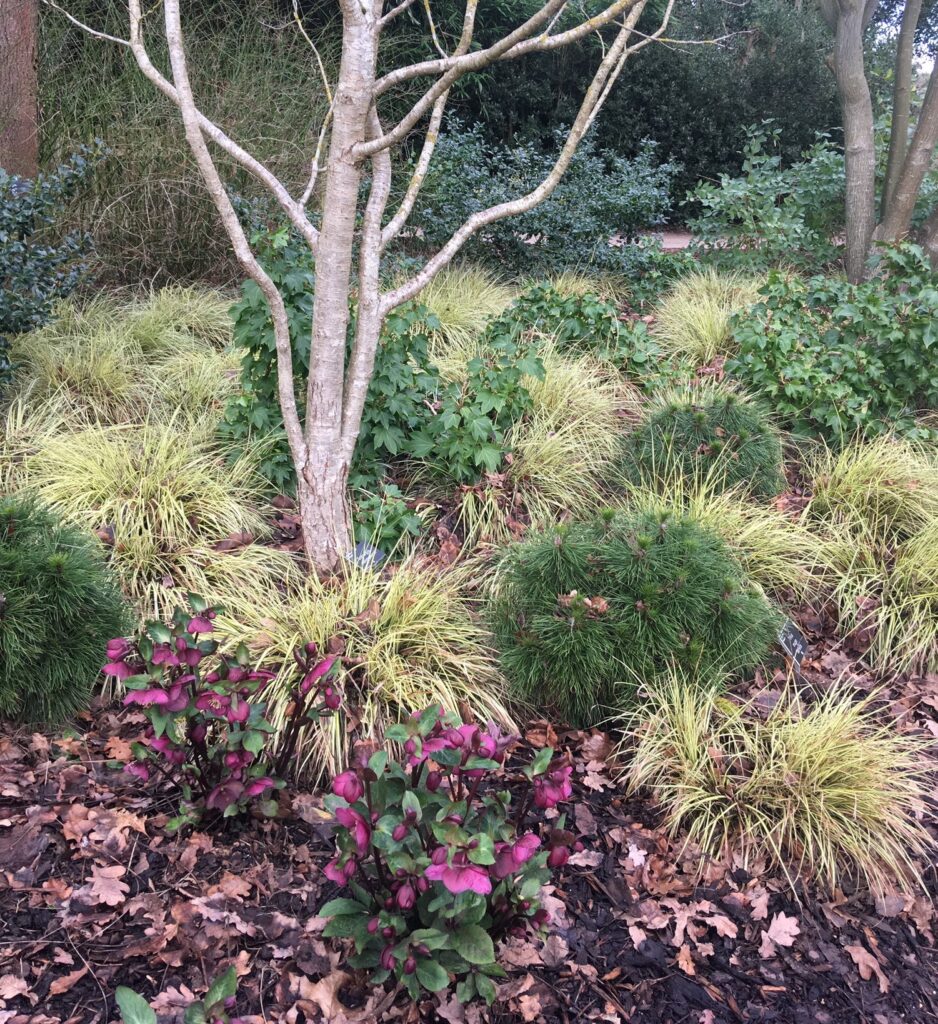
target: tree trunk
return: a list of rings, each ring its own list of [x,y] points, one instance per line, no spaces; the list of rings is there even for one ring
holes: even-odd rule
[[[893,107],[888,164],[881,202],[880,217],[884,219],[903,166],[907,149],[910,119],[914,40],[923,0],[907,0],[903,14],[897,48],[893,97]]]
[[[37,0],[0,0],[0,168],[10,173],[32,178],[38,173],[38,99],[36,65],[37,25]]]
[[[352,547],[346,485],[350,465],[342,442],[345,361],[350,310],[352,266],[362,169],[351,150],[366,136],[377,62],[377,27],[374,14],[363,11],[356,0],[342,0],[343,22],[343,51],[334,101],[332,131],[323,197],[312,333],[306,421],[307,460],[299,495],[306,553],[317,570],[333,570]]]
[[[877,230],[877,237],[887,241],[894,241],[905,237],[909,232],[914,211],[921,185],[929,168],[938,138],[938,75],[932,70],[914,134],[881,224]]]
[[[854,0],[840,0],[836,22],[834,53],[834,69],[841,101],[844,127],[846,183],[845,217],[846,221],[846,267],[849,280],[856,283],[864,278],[867,258],[875,224],[875,168],[874,123],[871,97],[864,69],[863,35],[865,26],[864,6]]]

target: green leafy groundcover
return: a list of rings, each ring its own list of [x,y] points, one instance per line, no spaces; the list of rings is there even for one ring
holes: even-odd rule
[[[561,719],[592,726],[607,717],[610,708],[622,707],[633,695],[635,682],[662,671],[674,663],[689,667],[703,681],[755,665],[767,654],[776,636],[780,615],[747,582],[722,540],[691,519],[655,511],[609,514],[595,522],[558,527],[508,547],[500,566],[496,596],[489,611],[504,670],[523,698],[555,708]]]
[[[128,613],[94,540],[60,521],[56,514],[29,497],[0,498],[0,715],[34,722],[58,721],[86,706],[102,664],[107,642],[129,627]]]
[[[838,445],[859,433],[877,434],[894,431],[918,438],[927,433],[916,423],[916,413],[938,406],[938,279],[921,247],[907,243],[882,249],[876,276],[855,286],[841,278],[818,276],[806,280],[776,271],[762,290],[762,301],[737,318],[733,335],[740,349],[737,358],[728,361],[725,368],[770,403],[779,420],[798,433],[819,434]]]

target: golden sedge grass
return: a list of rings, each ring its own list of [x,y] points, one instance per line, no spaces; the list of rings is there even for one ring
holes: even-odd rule
[[[230,594],[225,614],[215,621],[219,638],[232,646],[244,641],[259,663],[286,666],[267,691],[272,720],[279,728],[285,722],[293,683],[292,650],[312,640],[325,651],[331,639],[339,638],[352,665],[343,681],[348,700],[354,707],[360,736],[379,738],[388,722],[437,702],[452,710],[464,704],[480,719],[512,724],[505,702],[503,684],[488,646],[487,635],[461,595],[458,569],[441,575],[435,567],[424,567],[411,555],[390,574],[350,565],[341,576],[323,580],[312,576],[284,587]],[[301,762],[318,778],[346,767],[351,739],[341,718],[332,718],[310,732],[300,753]]]
[[[764,281],[735,272],[719,272],[710,267],[693,272],[681,278],[667,294],[656,309],[655,340],[670,354],[689,359],[696,365],[709,364],[716,356],[728,354],[732,349],[730,323],[733,316],[759,300],[759,289]]]
[[[643,709],[627,723],[636,730],[636,746],[627,777],[630,790],[649,789],[662,806],[667,828],[717,858],[736,851],[745,864],[767,855],[792,885],[799,875],[813,877],[830,892],[850,878],[866,884],[874,892],[882,892],[895,881],[920,883],[921,860],[933,853],[934,843],[923,822],[926,788],[923,741],[903,733],[875,707],[872,695],[856,701],[854,692],[847,684],[838,684],[806,706],[793,688],[784,692],[776,705],[764,718],[754,703],[737,709],[716,695],[677,676],[647,687]]]
[[[464,264],[442,270],[416,297],[440,321],[440,327],[430,334],[431,358],[457,359],[465,363],[472,357],[474,344],[481,336],[490,320],[500,315],[511,304],[516,292],[483,267]]]
[[[815,492],[805,511],[805,522],[822,536],[827,560],[835,569],[829,595],[839,614],[842,631],[862,633],[870,643],[865,659],[887,678],[904,672],[931,671],[938,667],[938,565],[934,549],[938,535],[938,458],[931,445],[880,437],[871,441],[856,440],[839,453],[822,450],[811,463]]]
[[[198,553],[234,534],[245,532],[261,537],[267,528],[259,511],[264,485],[257,475],[252,451],[227,461],[217,444],[210,423],[172,420],[164,423],[148,421],[140,425],[88,427],[73,434],[47,438],[25,464],[25,479],[45,501],[59,509],[67,518],[87,528],[112,533],[111,560],[127,593],[138,601],[144,614],[158,612],[164,579],[179,587],[186,587],[203,557]]]
[[[785,514],[774,503],[758,502],[737,489],[726,490],[708,474],[691,481],[676,471],[672,473],[664,472],[652,481],[645,480],[637,484],[626,482],[624,504],[629,507],[684,510],[694,519],[722,537],[742,567],[747,579],[772,596],[782,598],[790,591],[797,599],[811,601],[831,577],[832,570],[828,560],[828,547],[823,538],[800,521]]]
[[[64,400],[54,396],[45,402],[31,402],[17,396],[11,401],[0,419],[0,493],[11,493],[25,484],[27,460],[33,455],[50,439],[56,438],[73,427],[69,408]]]

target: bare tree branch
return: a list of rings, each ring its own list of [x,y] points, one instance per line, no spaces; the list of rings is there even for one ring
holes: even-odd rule
[[[386,25],[400,14],[407,10],[414,2],[414,0],[404,0],[386,13],[378,22],[378,26],[383,29]]]
[[[530,210],[544,200],[554,191],[568,167],[581,140],[592,124],[608,94],[615,77],[621,70],[628,55],[628,41],[635,24],[643,11],[647,0],[637,0],[596,72],[557,160],[547,177],[533,190],[524,196],[475,213],[458,229],[450,239],[424,266],[416,275],[393,291],[385,294],[382,299],[382,309],[385,315],[403,302],[416,296],[444,266],[448,264],[471,237],[483,228],[504,219]],[[666,27],[673,5],[671,0],[663,19],[660,32]]]
[[[306,461],[306,448],[294,394],[292,357],[287,316],[283,300],[276,286],[255,257],[206,144],[200,117],[196,107],[189,79],[179,12],[179,0],[164,0],[166,34],[177,102],[182,118],[188,143],[237,256],[246,273],[256,282],[267,300],[273,318],[278,367],[278,393],[286,432],[292,455],[298,466]],[[142,48],[140,28],[141,17],[140,0],[129,0],[132,47]]]
[[[388,73],[376,82],[376,96],[381,96],[391,88],[417,77],[448,73],[459,69],[457,77],[500,60],[516,59],[530,53],[555,49],[575,42],[611,23],[632,6],[635,0],[616,0],[600,14],[556,35],[550,35],[547,29],[534,36],[541,24],[548,22],[551,26],[567,4],[567,0],[560,0],[549,4],[504,39],[488,48],[464,56],[424,61]]]
[[[443,115],[449,95],[448,89],[438,97],[433,109],[422,149],[404,197],[395,215],[384,229],[381,236],[381,246],[382,250],[400,233],[410,215],[425,180],[438,139]],[[469,0],[466,7],[461,35],[455,51],[455,56],[467,52],[471,44],[474,29],[477,6],[477,0]]]

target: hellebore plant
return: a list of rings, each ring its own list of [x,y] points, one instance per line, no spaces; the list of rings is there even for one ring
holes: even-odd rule
[[[297,742],[305,726],[339,710],[341,696],[330,679],[337,657],[319,658],[315,643],[294,652],[299,674],[290,713],[275,756],[269,753],[274,726],[265,718],[266,705],[260,698],[266,684],[276,673],[249,667],[249,653],[242,644],[231,658],[218,653],[218,644],[210,636],[218,610],[193,593],[188,595],[191,612],[176,608],[170,625],[149,621],[134,642],[120,637],[109,642],[104,673],[120,679],[127,691],[123,704],[142,708],[150,722],[145,742],[132,745],[135,758],[124,770],[145,781],[154,773],[172,782],[181,793],[179,815],[170,822],[170,829],[197,821],[205,814],[231,818],[254,806],[264,815],[275,816],[279,807],[272,793],[284,786],[283,776],[294,756]]]
[[[565,864],[573,835],[564,830],[562,815],[554,828],[526,821],[532,808],[549,809],[570,798],[572,766],[545,747],[522,772],[530,785],[515,809],[504,783],[504,758],[518,737],[501,735],[491,724],[486,731],[434,706],[387,730],[387,738],[402,745],[406,763],[393,762],[383,750],[337,776],[325,802],[336,818],[337,855],[324,869],[328,878],[352,893],[328,902],[318,914],[330,918],[323,935],[353,938],[356,950],[350,965],[373,970],[372,981],[378,985],[393,975],[416,1000],[421,990],[440,991],[458,976],[457,998],[466,1003],[478,994],[491,1003],[496,994],[492,979],[506,976],[495,960],[494,942],[507,935],[542,931],[550,919],[538,900],[541,887],[549,880],[552,868]]]

